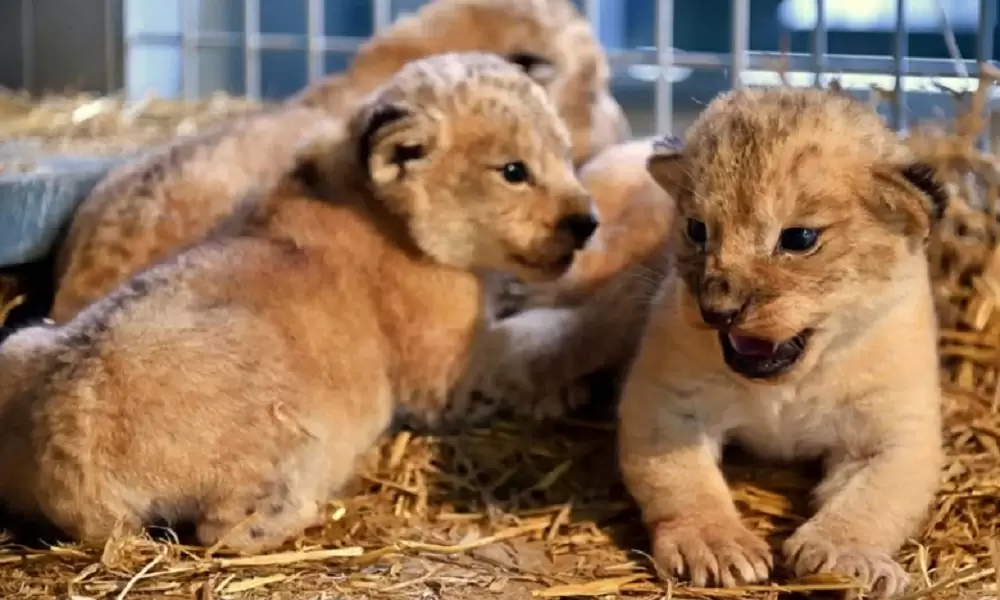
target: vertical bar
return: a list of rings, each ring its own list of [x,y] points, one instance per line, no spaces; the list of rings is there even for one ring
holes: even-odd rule
[[[199,72],[197,40],[199,24],[198,13],[198,0],[181,0],[178,5],[181,12],[180,19],[181,48],[182,92],[183,98],[188,101],[194,100],[199,95]]]
[[[655,93],[655,114],[656,132],[663,135],[673,135],[673,116],[672,82],[670,78],[670,72],[673,68],[673,62],[674,4],[673,0],[659,0],[656,6],[656,43],[658,62],[658,74]]]
[[[605,41],[601,33],[600,4],[600,0],[584,0],[584,15],[593,30],[594,34],[603,45],[606,45]],[[623,0],[615,0],[619,1]]]
[[[994,50],[995,38],[995,30],[997,15],[997,0],[980,0],[977,45],[977,63],[981,65],[991,63]],[[988,94],[986,102],[987,117],[983,129],[983,134],[978,141],[980,149],[989,152],[993,146],[992,123],[992,117],[990,113],[992,106],[991,98],[992,94]]]
[[[391,0],[374,0],[372,4],[373,8],[373,26],[375,35],[379,33],[392,24],[392,5]]]
[[[978,61],[986,63],[991,62],[994,49],[995,39],[995,31],[997,15],[997,4],[996,0],[980,0],[977,45],[977,57]]]
[[[126,100],[130,101],[135,98],[134,87],[134,78],[131,72],[130,65],[133,63],[135,54],[133,39],[134,32],[129,25],[129,14],[131,3],[127,0],[121,0],[122,48],[122,57],[121,61],[122,69],[122,78],[121,85],[123,92],[123,96]]]
[[[827,49],[827,32],[825,8],[826,3],[825,0],[815,0],[816,15],[817,15],[814,29],[812,33],[812,53],[814,77],[814,85],[818,87],[821,85],[821,77],[825,70],[825,66]]]
[[[117,21],[114,16],[116,8],[122,4],[115,0],[104,0],[103,4],[104,18],[104,48],[106,76],[105,81],[106,93],[114,93],[120,85],[116,75],[117,71],[116,66],[117,61],[116,42],[118,30],[115,26]]]
[[[743,88],[742,79],[742,73],[746,70],[747,60],[747,52],[749,48],[749,26],[750,22],[749,5],[749,0],[731,0],[731,88],[736,89]]]
[[[261,75],[260,0],[245,0],[244,25],[244,55],[245,95],[251,99],[258,100],[261,96]]]
[[[324,60],[325,12],[324,0],[307,0],[307,42],[308,46],[307,67],[307,80],[311,83],[323,77],[325,70]]]
[[[31,93],[35,93],[35,33],[33,4],[32,0],[21,0],[22,58],[22,86]]]
[[[905,124],[905,92],[903,86],[903,80],[906,70],[908,47],[908,37],[905,10],[906,0],[896,0],[896,24],[894,38],[894,48],[893,59],[894,65],[895,87],[893,98],[891,115],[893,128],[898,131],[902,130]]]

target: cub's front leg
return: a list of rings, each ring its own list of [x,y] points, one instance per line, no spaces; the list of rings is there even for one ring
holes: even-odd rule
[[[616,398],[596,396],[587,377],[596,374],[614,374],[616,387],[618,377],[627,369],[638,347],[657,283],[635,271],[623,271],[611,282],[581,304],[557,307],[532,307],[493,323],[489,334],[493,348],[489,354],[492,369],[489,387],[507,402],[512,402],[516,410],[544,418],[558,417],[586,405],[613,410]],[[599,407],[598,401],[608,405]]]
[[[916,392],[912,394],[900,394],[894,404],[898,407],[911,407],[907,414],[877,421],[875,428],[886,427],[887,431],[862,447],[845,449],[828,457],[826,476],[814,493],[819,510],[784,543],[783,554],[798,576],[825,571],[853,577],[879,596],[893,596],[906,591],[910,578],[892,556],[918,528],[934,498],[940,479],[943,457],[940,421],[935,409],[937,398],[927,398],[927,393]]]
[[[643,364],[637,364],[626,385],[619,409],[619,461],[625,484],[637,502],[650,535],[654,558],[659,565],[675,576],[687,576],[695,586],[718,585],[730,587],[767,580],[772,565],[770,546],[742,523],[719,466],[723,433],[714,429],[698,410],[696,399],[699,391],[696,386],[685,388],[664,384],[643,374]]]
[[[590,402],[590,387],[582,377],[593,370],[591,355],[595,353],[587,348],[594,342],[584,344],[587,333],[586,315],[574,308],[533,308],[491,323],[482,355],[484,367],[476,386],[477,391],[496,400],[503,407],[517,414],[538,419],[559,418]]]

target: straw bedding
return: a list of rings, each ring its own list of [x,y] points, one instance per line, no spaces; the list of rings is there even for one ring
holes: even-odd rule
[[[137,102],[126,104],[121,96],[95,96],[90,94],[54,95],[32,100],[22,93],[14,93],[4,90],[0,95],[0,143],[17,145],[9,151],[0,144],[0,174],[33,171],[36,157],[63,152],[111,156],[126,153],[166,142],[177,137],[195,134],[207,125],[256,110],[260,104],[249,100],[217,94],[201,100],[186,102],[169,101],[149,96]]]
[[[731,591],[674,586],[658,574],[645,553],[646,541],[635,510],[615,475],[613,426],[607,421],[567,421],[543,426],[508,423],[436,437],[399,433],[366,457],[353,493],[329,507],[327,524],[273,555],[237,558],[175,543],[169,531],[140,538],[116,537],[101,547],[33,543],[37,537],[0,537],[0,596],[7,598],[445,598],[618,597],[651,598],[774,598],[783,592],[854,593],[850,582],[828,578],[794,581],[780,571],[771,585]],[[938,498],[922,534],[905,547],[900,558],[914,575],[915,585],[908,597],[974,600],[999,597],[1000,589],[1000,231],[996,216],[1000,182],[1000,157],[979,152],[972,143],[981,125],[982,96],[958,98],[968,109],[954,124],[916,128],[908,138],[919,153],[940,166],[955,190],[956,200],[932,239],[930,257],[941,319],[942,368],[946,378],[946,436],[949,459]],[[50,144],[88,144],[108,148],[153,142],[249,107],[247,103],[217,99],[198,107],[168,108],[168,104],[146,103],[147,114],[93,108],[90,117],[74,124],[71,114],[81,106],[63,98],[32,108],[0,109],[0,136],[9,139],[23,135],[44,136]],[[810,465],[777,468],[737,455],[727,458],[726,473],[748,524],[763,535],[779,540],[808,515],[808,493],[818,474]],[[0,298],[15,302],[23,293],[16,280],[0,279]]]

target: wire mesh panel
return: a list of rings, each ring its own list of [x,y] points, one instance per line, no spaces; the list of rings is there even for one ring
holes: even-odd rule
[[[892,126],[903,129],[913,108],[908,102],[910,92],[931,93],[927,78],[945,78],[956,86],[974,86],[978,62],[993,59],[997,0],[817,0],[755,0],[753,14],[751,0],[727,0],[725,15],[674,0],[573,0],[587,16],[609,50],[617,95],[642,97],[650,125],[637,127],[637,133],[668,132],[684,128],[676,119],[692,103],[681,81],[710,78],[717,89],[778,82],[774,64],[784,60],[792,85],[809,85],[838,77],[847,89],[862,89],[873,84],[895,91],[887,115]],[[164,31],[162,27],[127,27],[126,44],[130,60],[140,58],[140,49],[152,46],[173,47],[181,71],[172,94],[193,99],[220,89],[256,98],[277,99],[326,74],[344,68],[361,42],[391,24],[402,13],[419,8],[426,0],[145,0],[126,0],[126,12],[137,16],[128,23],[157,23],[156,11],[176,10],[177,31]],[[892,40],[883,53],[830,53],[830,33],[849,19],[870,18],[880,10],[889,20],[885,37]],[[787,53],[750,44],[759,27],[761,6],[775,12],[792,10],[809,39],[807,46]],[[680,49],[678,41],[695,26],[717,30],[727,17],[729,22],[726,50]],[[634,19],[633,11],[646,9],[652,28],[647,45],[625,45],[608,20],[613,12],[616,21]],[[960,56],[948,16],[957,11],[972,12],[977,24],[974,56]],[[928,26],[948,54],[934,58],[910,56],[910,38],[916,35],[927,37]],[[142,95],[150,85],[136,74],[151,69],[128,68],[127,84],[131,95]],[[647,81],[649,93],[636,92],[636,81]],[[915,35],[908,21],[913,18],[922,29]],[[281,53],[287,60],[269,59]],[[158,85],[158,93],[171,86]]]
[[[908,57],[907,0],[893,0],[895,25],[893,35],[893,52],[891,56],[828,54],[826,13],[829,5],[823,0],[815,0],[811,53],[790,53],[784,56],[771,52],[749,51],[750,0],[730,0],[731,39],[729,53],[685,52],[673,48],[674,0],[658,0],[656,63],[660,71],[657,93],[656,121],[658,131],[672,131],[672,87],[664,74],[671,69],[682,67],[702,69],[728,69],[731,88],[737,88],[745,84],[745,72],[772,69],[775,63],[783,59],[790,74],[791,83],[802,85],[802,80],[796,74],[811,72],[814,78],[825,81],[834,76],[846,76],[849,84],[851,74],[884,74],[887,78],[880,82],[881,87],[893,90],[890,123],[897,129],[905,128],[907,77],[974,77],[978,61],[991,61],[993,56],[997,6],[996,0],[979,0],[977,51],[974,61],[955,56],[948,59],[921,59]],[[949,36],[946,6],[950,0],[937,0],[941,3],[942,35]],[[853,3],[840,0],[842,8]],[[967,81],[967,85],[975,86],[975,81]],[[770,82],[777,83],[777,74]]]

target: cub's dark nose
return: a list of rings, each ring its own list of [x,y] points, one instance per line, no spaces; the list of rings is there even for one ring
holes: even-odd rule
[[[569,215],[560,220],[557,225],[558,229],[565,231],[571,235],[577,248],[583,247],[597,228],[598,222],[595,216],[589,213],[577,213]]]
[[[703,321],[709,326],[720,329],[726,329],[732,326],[740,315],[741,310],[718,310],[708,309],[702,305],[700,310]]]

